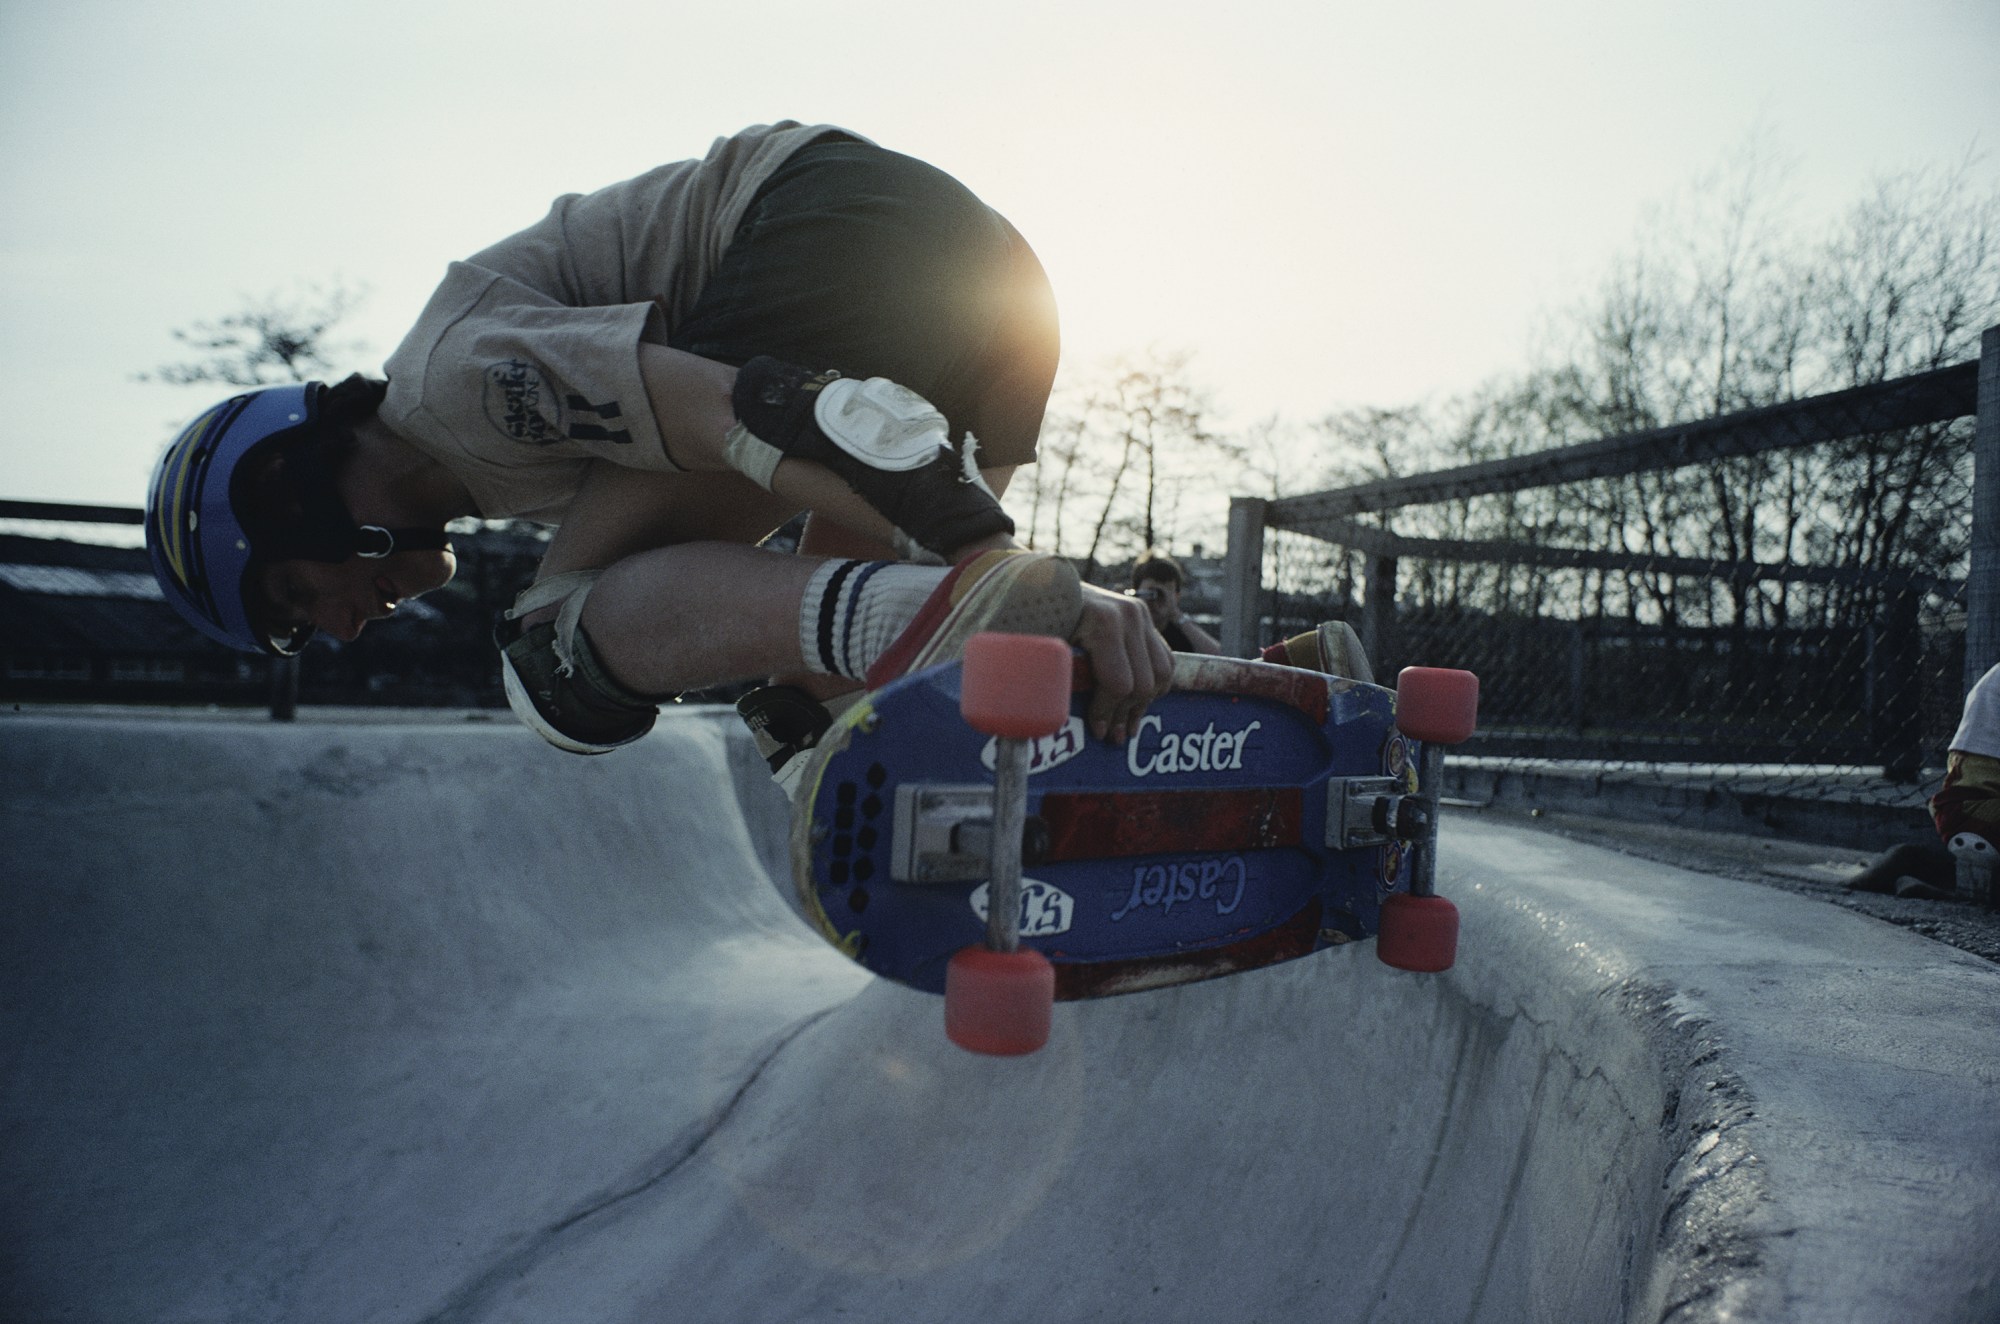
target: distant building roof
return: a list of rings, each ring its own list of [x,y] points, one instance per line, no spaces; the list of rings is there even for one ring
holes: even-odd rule
[[[85,569],[70,566],[0,563],[0,582],[24,592],[61,597],[95,597],[163,601],[164,595],[155,577],[149,572],[142,571]]]
[[[8,653],[96,653],[116,655],[222,656],[227,651],[198,634],[169,607],[153,575],[145,549],[83,544],[51,539],[0,534],[0,645]]]

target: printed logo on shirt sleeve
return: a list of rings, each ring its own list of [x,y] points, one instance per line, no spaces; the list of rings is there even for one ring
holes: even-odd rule
[[[565,440],[630,444],[634,438],[628,429],[612,426],[622,419],[622,409],[616,400],[595,404],[583,395],[563,391],[537,364],[519,359],[506,359],[491,364],[485,371],[483,406],[489,422],[507,439],[526,445],[547,446]]]

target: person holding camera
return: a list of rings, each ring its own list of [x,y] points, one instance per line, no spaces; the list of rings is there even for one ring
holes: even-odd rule
[[[1169,556],[1153,551],[1140,559],[1133,568],[1130,594],[1145,604],[1155,628],[1174,652],[1220,655],[1223,651],[1219,640],[1181,612],[1181,594],[1187,581],[1181,566]]]

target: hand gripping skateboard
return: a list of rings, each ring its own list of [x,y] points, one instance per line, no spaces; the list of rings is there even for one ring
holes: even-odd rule
[[[947,1034],[964,1048],[1001,1055],[1032,1052],[1047,1040],[1054,1001],[1096,998],[1220,976],[1305,956],[1324,947],[1375,937],[1379,958],[1398,969],[1439,972],[1454,961],[1458,914],[1433,888],[1443,748],[1472,734],[1478,682],[1470,672],[1409,667],[1395,690],[1269,663],[1176,654],[1174,683],[1121,746],[1087,738],[1087,668],[1059,639],[988,634],[970,640],[963,660],[904,677],[856,702],[819,741],[798,793],[791,842],[795,906],[828,941],[875,973],[945,997]]]

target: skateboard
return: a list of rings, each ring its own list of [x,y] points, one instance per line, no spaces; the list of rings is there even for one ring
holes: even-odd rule
[[[1457,912],[1431,889],[1443,747],[1472,733],[1478,684],[1470,672],[1411,667],[1395,689],[1264,662],[1176,654],[1173,685],[1119,745],[1091,738],[1086,728],[1089,666],[1060,639],[987,633],[969,640],[964,659],[909,675],[861,698],[820,739],[796,796],[791,842],[795,907],[829,943],[876,974],[946,998],[946,1032],[964,1048],[1002,1055],[1032,1052],[1047,1039],[1053,1001],[1098,998],[1208,979],[1307,956],[1326,947],[1374,938],[1383,961],[1413,971],[1448,969],[1455,953]]]

